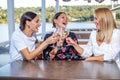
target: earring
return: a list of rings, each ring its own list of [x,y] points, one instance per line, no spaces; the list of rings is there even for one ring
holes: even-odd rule
[[[27,27],[30,28],[30,26]]]

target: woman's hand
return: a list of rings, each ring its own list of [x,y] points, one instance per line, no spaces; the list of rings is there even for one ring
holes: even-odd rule
[[[69,37],[67,37],[66,40],[67,43],[73,45],[76,43],[74,40]]]
[[[64,40],[63,36],[62,38],[61,36],[57,42],[56,46],[59,47],[61,47],[63,44]]]
[[[56,42],[60,39],[59,38],[58,34],[55,34],[51,36],[46,39],[46,43],[49,44],[51,44]]]

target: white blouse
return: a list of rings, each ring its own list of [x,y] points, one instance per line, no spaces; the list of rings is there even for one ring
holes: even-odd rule
[[[80,55],[84,58],[90,57],[93,53],[94,56],[98,56],[104,54],[104,61],[109,61],[114,60],[114,59],[119,52],[120,54],[120,30],[118,29],[114,29],[113,32],[112,39],[110,43],[108,44],[107,45],[104,41],[99,47],[96,40],[96,34],[97,32],[96,31],[92,31],[87,45],[83,47],[84,51],[82,55]]]

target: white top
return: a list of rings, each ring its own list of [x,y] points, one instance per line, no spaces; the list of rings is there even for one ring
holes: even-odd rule
[[[10,55],[10,62],[17,60],[23,60],[24,58],[22,54],[20,52],[22,49],[27,48],[28,48],[30,52],[34,50],[35,48],[36,34],[32,34],[34,35],[32,37],[28,37],[19,29],[17,29],[13,34],[11,39],[10,46],[10,53],[9,51]]]
[[[113,32],[112,38],[110,43],[108,44],[107,45],[104,41],[99,47],[96,40],[96,34],[97,32],[96,31],[92,31],[87,45],[82,47],[84,48],[84,50],[83,54],[81,56],[85,58],[90,57],[93,53],[94,56],[98,56],[104,54],[104,61],[109,61],[114,60],[114,59],[116,56],[120,51],[120,30],[118,29],[114,29]]]

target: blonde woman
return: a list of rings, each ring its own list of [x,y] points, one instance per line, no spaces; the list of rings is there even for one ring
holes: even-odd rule
[[[90,37],[90,38],[87,45],[85,47],[81,47],[70,38],[68,38],[66,39],[67,43],[72,43],[73,47],[79,52],[80,56],[84,57],[87,61],[91,61],[95,60],[100,61],[109,61],[114,60],[115,56],[120,52],[120,30],[118,29],[117,29],[115,21],[111,11],[107,8],[99,8],[95,10],[94,17],[94,22],[96,26],[97,31],[92,31]]]

